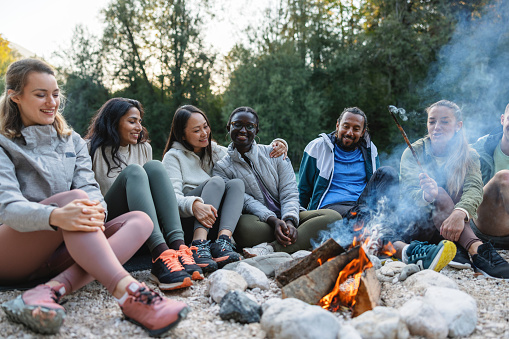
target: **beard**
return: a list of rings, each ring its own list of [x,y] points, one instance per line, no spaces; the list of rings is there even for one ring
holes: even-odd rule
[[[360,142],[354,142],[354,140],[346,137],[344,137],[352,141],[353,142],[349,145],[345,145],[343,142],[343,137],[338,137],[337,139],[337,143],[344,151],[348,151],[349,152],[354,150],[358,147],[359,143]]]

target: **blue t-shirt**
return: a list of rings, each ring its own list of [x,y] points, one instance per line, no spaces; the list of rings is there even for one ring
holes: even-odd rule
[[[328,191],[321,203],[320,207],[326,206],[332,204],[350,201],[356,201],[366,186],[366,172],[364,159],[361,151],[358,147],[356,150],[349,152],[343,150],[335,144],[334,167],[333,177]]]

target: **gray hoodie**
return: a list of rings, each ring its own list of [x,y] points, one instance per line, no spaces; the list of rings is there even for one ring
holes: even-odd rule
[[[59,137],[56,131],[52,125],[35,125],[21,129],[21,137],[10,139],[0,134],[0,224],[4,223],[17,231],[26,232],[44,230],[55,230],[49,224],[49,216],[56,207],[37,203],[56,194],[74,189],[81,189],[86,192],[91,200],[99,200],[105,208],[106,206],[91,168],[91,161],[85,141],[75,131],[69,136]]]

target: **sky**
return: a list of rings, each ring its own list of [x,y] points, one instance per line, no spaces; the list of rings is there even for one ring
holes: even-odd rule
[[[68,0],[0,0],[0,33],[2,37],[32,52],[50,62],[56,60],[52,57],[52,53],[66,47],[70,41],[74,27],[78,24],[84,25],[91,33],[100,36],[104,28],[100,20],[100,11],[110,2],[106,0],[88,0],[82,1]],[[215,51],[225,55],[235,43],[242,38],[242,29],[262,18],[264,8],[270,4],[270,0],[212,0],[217,14],[215,18],[206,22],[203,32],[205,42]]]

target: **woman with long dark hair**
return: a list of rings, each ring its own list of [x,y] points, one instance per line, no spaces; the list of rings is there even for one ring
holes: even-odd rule
[[[226,183],[221,177],[211,175],[213,167],[226,153],[226,149],[213,141],[209,121],[204,112],[192,105],[186,105],[177,109],[173,118],[170,134],[164,153],[163,163],[173,184],[178,203],[180,214],[183,218],[193,218],[192,245],[195,260],[204,270],[212,271],[230,262],[239,260],[240,256],[233,249],[231,238],[241,214],[244,197],[244,186],[241,180],[232,180]],[[279,139],[273,142],[278,145],[273,149],[272,156],[281,156],[287,148],[286,143]],[[212,245],[208,239],[209,230],[217,224],[217,237]]]
[[[114,98],[107,101],[99,110],[93,119],[87,135],[92,163],[92,168],[109,208],[108,219],[130,211],[140,210],[148,214],[154,224],[154,229],[146,243],[151,253],[152,261],[151,279],[158,284],[161,290],[169,290],[191,286],[193,280],[203,279],[203,273],[194,261],[191,250],[185,245],[175,196],[172,185],[161,162],[152,160],[152,149],[148,141],[148,131],[141,125],[145,110],[139,101],[123,98]]]
[[[25,325],[36,332],[50,334],[58,332],[65,318],[65,309],[59,302],[65,296],[96,279],[116,298],[126,318],[147,330],[152,335],[162,335],[169,331],[189,311],[184,303],[168,300],[134,279],[122,266],[137,250],[148,237],[153,227],[151,219],[143,212],[130,212],[105,222],[106,206],[91,168],[91,160],[84,140],[69,128],[61,112],[62,97],[52,68],[44,62],[33,59],[24,59],[10,64],[5,77],[5,90],[0,101],[0,283],[16,285],[43,279],[48,281],[1,305],[8,319]]]

